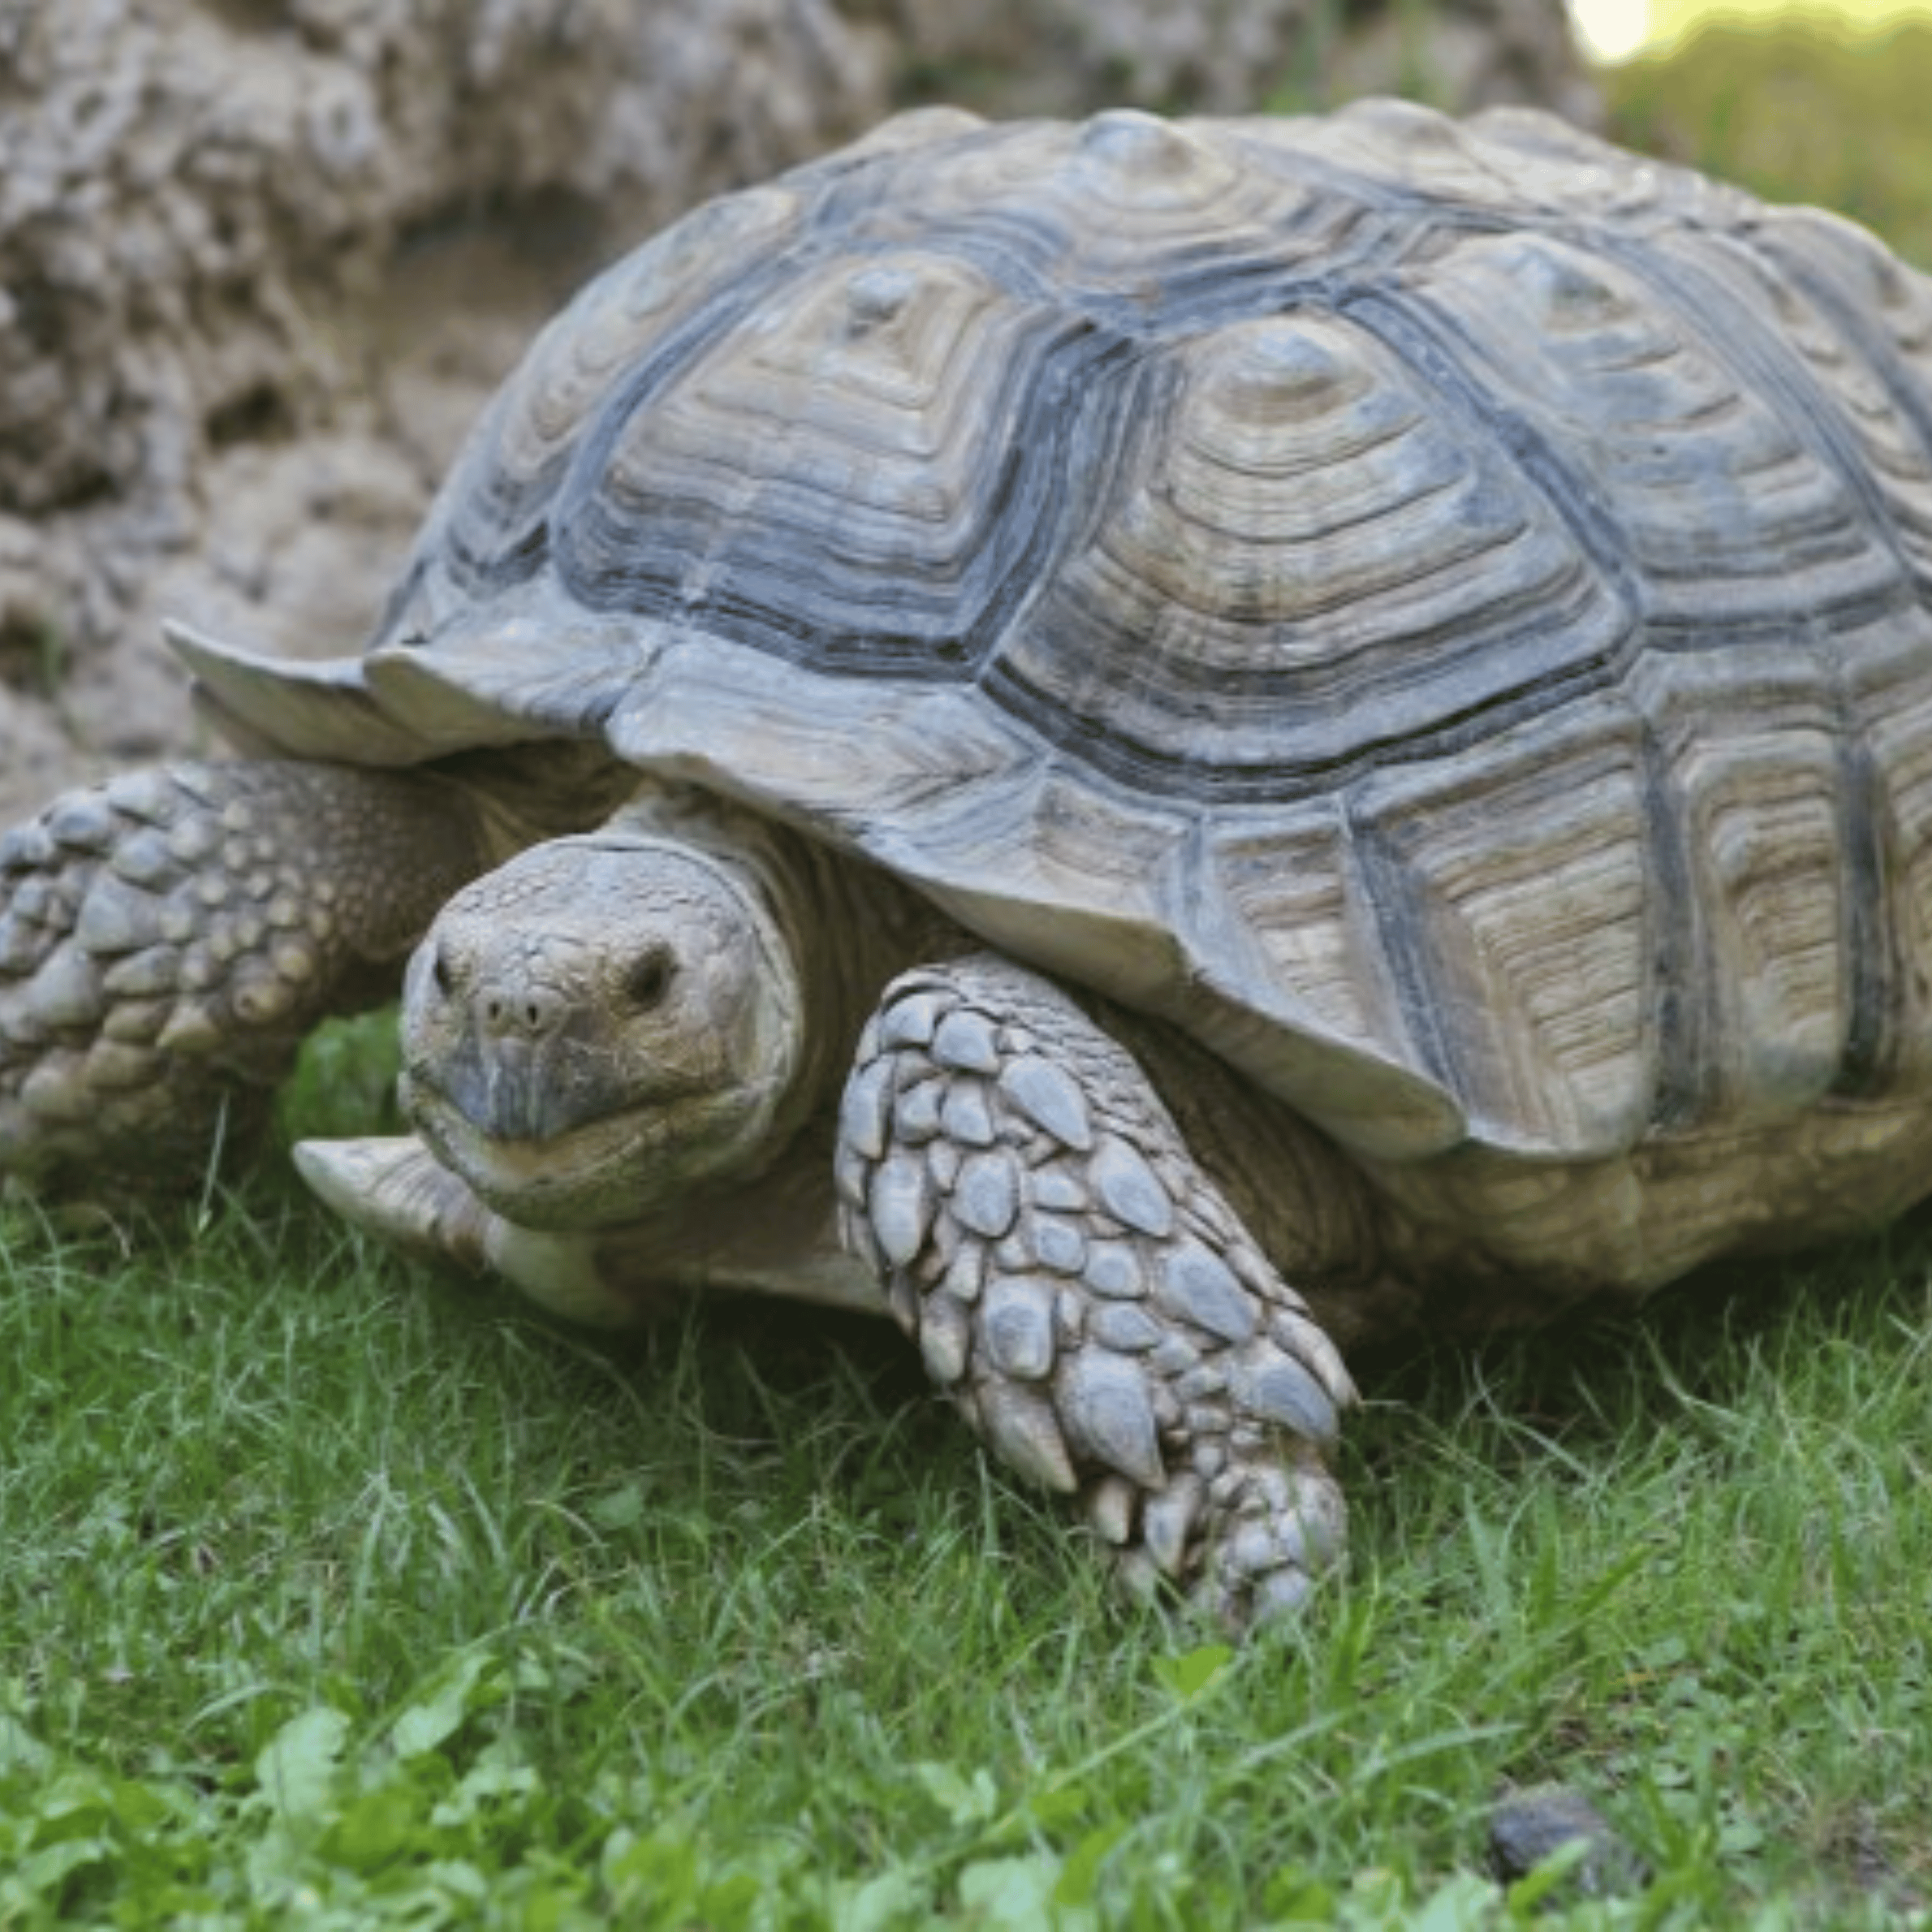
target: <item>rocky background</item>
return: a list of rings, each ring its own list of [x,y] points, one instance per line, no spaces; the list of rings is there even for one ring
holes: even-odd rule
[[[240,641],[325,655],[353,647],[367,627],[429,493],[471,417],[545,314],[591,269],[692,202],[831,147],[906,101],[950,97],[988,113],[1076,112],[1111,103],[1240,111],[1400,89],[1455,107],[1527,100],[1594,117],[1555,0],[0,0],[0,826],[74,778],[196,740],[182,679],[158,641],[163,615]]]

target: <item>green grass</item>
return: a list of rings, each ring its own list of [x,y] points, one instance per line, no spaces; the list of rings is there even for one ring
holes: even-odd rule
[[[15,1209],[0,1235],[0,1925],[681,1926],[1464,1926],[1528,1919],[1481,1875],[1486,1815],[1503,1783],[1559,1777],[1591,1792],[1655,1869],[1647,1892],[1546,1923],[1891,1926],[1932,1891],[1927,1386],[1932,1253],[1922,1236],[1702,1285],[1635,1324],[1391,1368],[1348,1444],[1356,1555],[1304,1625],[1230,1654],[1214,1632],[1117,1602],[1059,1513],[987,1469],[890,1332],[775,1305],[718,1301],[636,1341],[592,1346],[489,1292],[422,1274],[334,1230],[273,1172],[197,1211],[63,1234]]]

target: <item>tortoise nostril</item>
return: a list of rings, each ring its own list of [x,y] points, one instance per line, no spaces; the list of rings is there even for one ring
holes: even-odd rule
[[[558,1032],[567,1011],[567,1003],[559,994],[546,988],[523,988],[507,992],[499,990],[484,994],[475,1008],[482,1030],[488,1037],[541,1038]]]

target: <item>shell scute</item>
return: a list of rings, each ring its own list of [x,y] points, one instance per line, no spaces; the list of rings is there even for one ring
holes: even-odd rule
[[[1402,1162],[1473,1142],[1547,1159],[1582,1159],[1932,1077],[1932,996],[1911,963],[1932,955],[1932,287],[1844,223],[1789,212],[1513,110],[1460,124],[1386,102],[1322,119],[1169,123],[1133,114],[1003,127],[929,113],[688,219],[593,285],[537,343],[451,477],[379,634],[360,662],[288,670],[194,640],[184,647],[221,717],[252,745],[389,762],[548,738],[747,802],[891,869],[996,947],[1179,1022],[1354,1150]]]

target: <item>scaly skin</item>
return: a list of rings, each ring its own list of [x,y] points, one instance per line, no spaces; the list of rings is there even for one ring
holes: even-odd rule
[[[304,1036],[323,1017],[374,1003],[394,993],[403,955],[449,895],[488,861],[464,795],[433,777],[265,761],[180,765],[133,774],[67,796],[0,840],[0,1175],[19,1175],[43,1192],[177,1186],[204,1171],[218,1145],[246,1145]]]
[[[837,1178],[848,1243],[879,1272],[899,1323],[918,1341],[930,1374],[1002,1459],[1029,1478],[1080,1501],[1130,1583],[1180,1582],[1236,1628],[1295,1608],[1342,1547],[1345,1511],[1326,1460],[1353,1391],[1338,1354],[1184,1142],[1173,1119],[1133,1059],[1053,983],[991,955],[915,971],[893,985],[861,1044],[843,1103]]]

